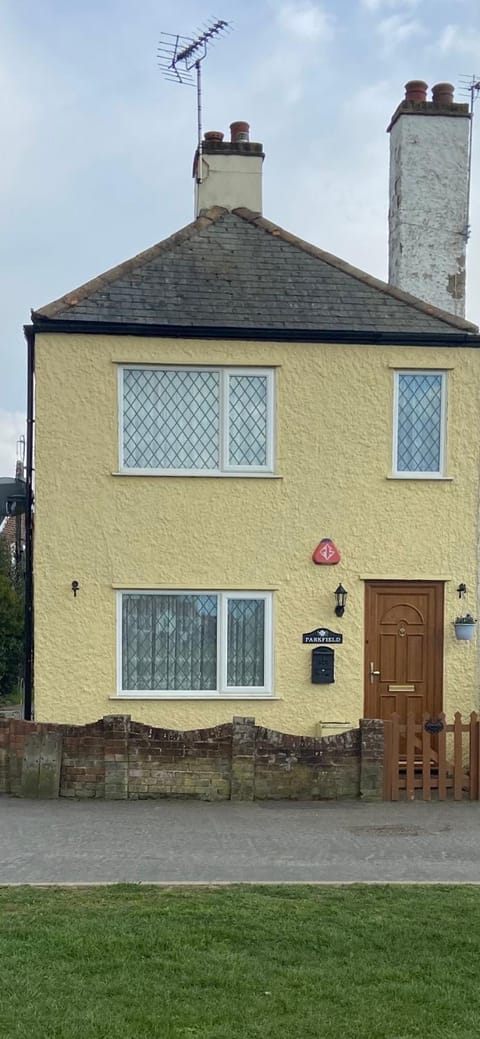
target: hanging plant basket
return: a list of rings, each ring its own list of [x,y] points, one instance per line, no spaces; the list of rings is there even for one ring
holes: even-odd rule
[[[457,617],[454,623],[455,629],[455,633],[457,640],[469,641],[473,639],[475,629],[476,621],[471,614],[468,614],[463,617]]]

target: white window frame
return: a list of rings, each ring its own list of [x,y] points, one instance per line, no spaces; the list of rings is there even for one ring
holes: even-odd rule
[[[251,699],[273,696],[273,595],[271,591],[220,591],[216,589],[199,590],[159,589],[128,589],[117,590],[117,697],[129,698],[168,699],[234,698],[239,697]],[[122,607],[123,595],[171,595],[186,596],[217,595],[217,689],[201,690],[125,690],[122,686]],[[227,639],[228,599],[260,599],[264,601],[264,684],[260,686],[227,686]]]
[[[447,371],[439,369],[429,369],[400,369],[394,372],[393,438],[392,476],[399,479],[445,479],[447,420]],[[440,457],[438,470],[410,471],[398,469],[398,434],[399,412],[399,378],[405,375],[417,376],[434,375],[440,375],[442,379],[441,392],[440,433]]]
[[[118,366],[119,473],[158,476],[259,476],[273,474],[275,461],[275,368],[217,366],[205,365],[192,365],[124,364]],[[123,373],[127,370],[147,370],[189,372],[200,371],[219,373],[219,465],[217,469],[153,468],[124,466],[123,412]],[[267,394],[266,454],[266,464],[262,466],[236,466],[229,464],[229,410],[228,406],[229,388],[229,380],[231,376],[250,376],[266,376]]]

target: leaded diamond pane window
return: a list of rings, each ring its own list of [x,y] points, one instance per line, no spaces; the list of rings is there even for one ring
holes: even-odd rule
[[[159,469],[216,470],[219,463],[219,373],[211,371],[144,369],[124,369],[123,425],[124,465],[129,468]]]
[[[239,687],[264,686],[264,635],[265,603],[263,599],[236,599],[228,599],[227,676],[227,685]]]
[[[121,370],[121,465],[123,469],[149,471],[160,473],[219,473],[272,471],[273,467],[273,372],[263,370],[201,369],[124,366]]]
[[[443,468],[444,412],[445,374],[440,372],[406,372],[397,374],[397,420],[396,443],[396,469],[397,473],[442,474]]]
[[[126,690],[215,690],[217,686],[217,595],[162,595],[124,594],[122,605],[122,688]]]
[[[119,592],[119,692],[125,694],[211,694],[251,689],[252,693],[270,692],[271,674],[271,593],[247,593],[231,595],[223,592],[179,593],[169,592]]]
[[[265,466],[267,462],[267,376],[231,375],[229,379],[229,464],[233,466]]]

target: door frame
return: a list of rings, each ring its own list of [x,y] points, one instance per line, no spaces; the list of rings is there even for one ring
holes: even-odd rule
[[[434,712],[437,717],[443,710],[444,661],[444,623],[445,581],[421,579],[419,580],[373,579],[364,581],[365,587],[364,620],[364,701],[363,706],[365,718],[374,717],[366,711],[370,706],[370,693],[372,689],[370,681],[370,671],[371,649],[367,641],[368,632],[372,630],[374,621],[373,612],[374,595],[369,596],[369,590],[382,589],[402,590],[413,592],[429,588],[435,588],[437,592],[435,599],[434,626],[434,635],[438,651],[434,656],[434,679],[433,696]]]

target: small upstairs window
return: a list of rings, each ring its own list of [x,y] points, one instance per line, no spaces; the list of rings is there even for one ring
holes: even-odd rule
[[[444,476],[445,458],[446,412],[446,372],[413,370],[395,373],[394,416],[393,473],[399,477],[426,478],[424,477],[440,478]]]
[[[190,368],[124,366],[120,370],[120,413],[121,467],[123,471],[132,470],[154,473],[193,475],[250,474],[273,472],[273,371],[262,369]]]

